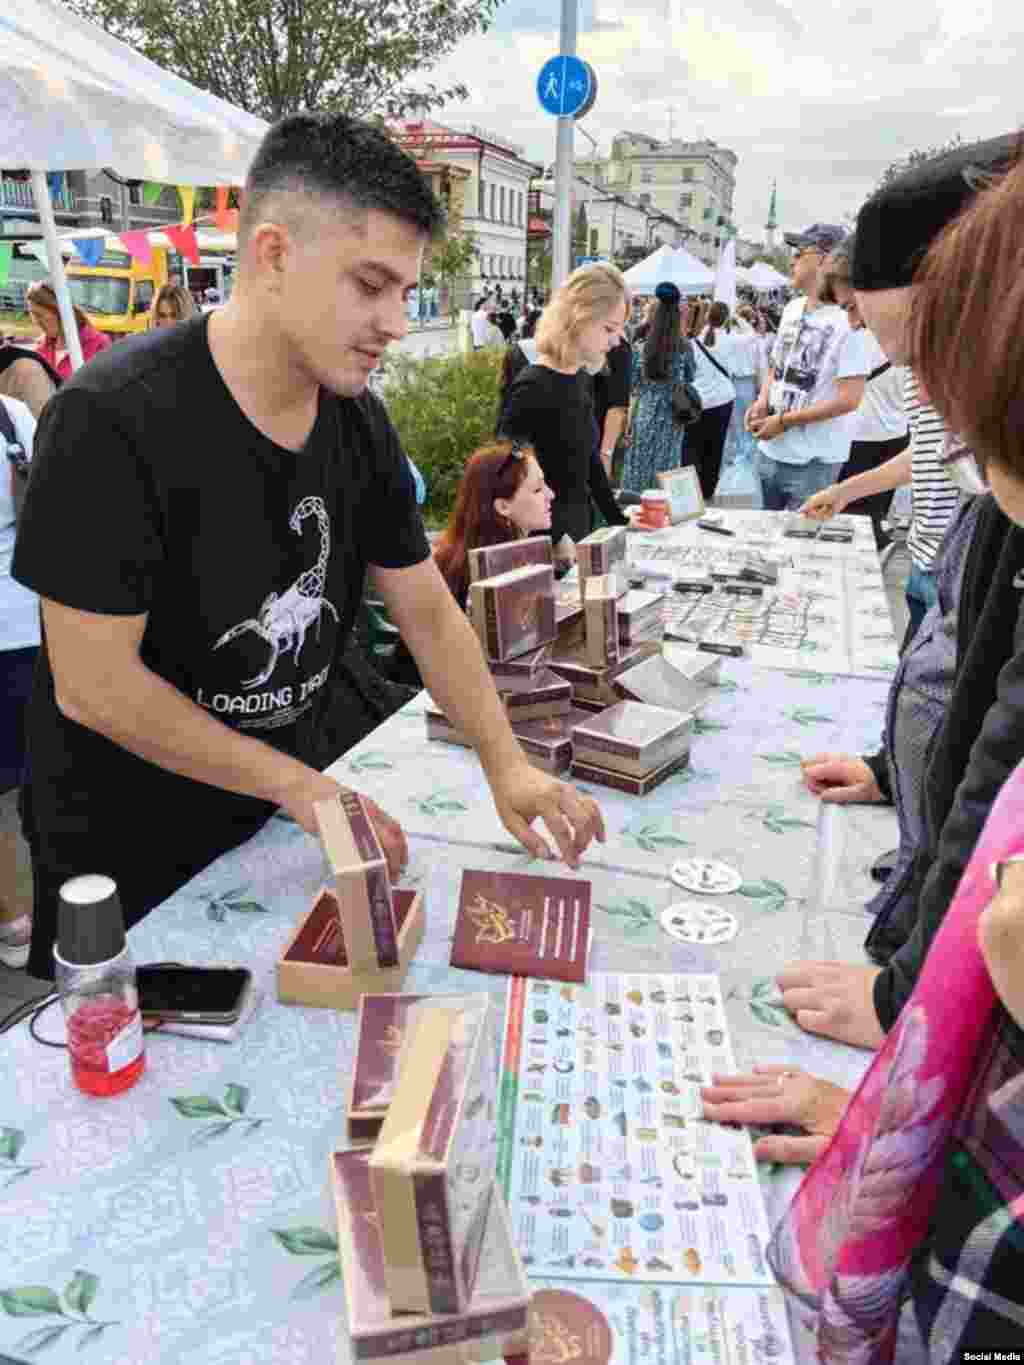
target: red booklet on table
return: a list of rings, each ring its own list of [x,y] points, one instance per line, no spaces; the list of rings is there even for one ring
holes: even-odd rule
[[[591,883],[547,876],[466,870],[463,874],[450,965],[470,970],[556,980],[582,984],[585,980],[590,933]]]

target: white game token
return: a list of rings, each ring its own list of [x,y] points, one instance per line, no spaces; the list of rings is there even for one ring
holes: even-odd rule
[[[728,894],[737,891],[742,883],[742,876],[736,869],[719,861],[695,856],[674,864],[671,873],[672,880],[688,891],[711,895]]]
[[[691,902],[679,902],[662,912],[661,919],[662,926],[670,936],[683,942],[713,946],[730,941],[738,933],[738,921],[731,912],[710,905]]]

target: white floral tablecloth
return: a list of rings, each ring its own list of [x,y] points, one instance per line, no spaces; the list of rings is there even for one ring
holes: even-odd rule
[[[327,870],[317,842],[279,816],[245,846],[219,860],[130,931],[137,961],[246,962],[264,989],[264,1001],[241,1040],[232,1045],[150,1035],[145,1075],[131,1091],[110,1100],[89,1099],[72,1087],[66,1054],[37,1045],[22,1025],[2,1038],[4,1084],[0,1104],[0,1360],[44,1360],[53,1365],[319,1365],[349,1358],[326,1166],[329,1153],[341,1144],[355,1020],[348,1014],[276,1003],[273,964]],[[835,873],[823,879],[817,849],[818,806],[800,785],[798,759],[811,751],[864,751],[877,743],[886,695],[885,682],[806,672],[791,674],[726,660],[722,680],[700,717],[689,769],[642,800],[598,788],[609,838],[589,852],[578,874],[593,882],[595,970],[719,970],[739,1064],[769,1059],[801,1064],[839,1081],[856,1081],[868,1056],[800,1033],[783,1010],[771,974],[795,955],[862,959],[869,862],[896,840],[892,812],[861,807],[835,812]],[[338,779],[371,795],[403,823],[411,839],[407,883],[424,889],[429,929],[407,979],[411,991],[487,990],[501,1003],[506,981],[447,967],[453,909],[464,868],[526,868],[495,816],[478,761],[468,750],[426,741],[422,695],[333,766]],[[718,855],[741,871],[740,891],[720,900],[739,918],[739,935],[720,949],[695,948],[669,940],[660,926],[660,911],[686,895],[668,880],[672,860],[693,853]],[[762,1177],[771,1215],[778,1214],[796,1184],[793,1172],[765,1172]],[[47,1037],[63,1036],[58,1009],[39,1022]]]

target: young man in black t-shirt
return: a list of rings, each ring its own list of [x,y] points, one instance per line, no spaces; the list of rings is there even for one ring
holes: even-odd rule
[[[102,871],[117,879],[128,923],[134,922],[224,851],[244,841],[279,807],[313,834],[313,804],[340,789],[310,764],[331,671],[357,612],[367,573],[411,650],[432,695],[477,748],[506,828],[538,856],[550,850],[530,824],[539,815],[572,866],[603,824],[596,802],[530,766],[514,738],[473,632],[434,565],[419,516],[406,460],[383,407],[365,388],[387,345],[407,332],[406,301],[417,280],[423,245],[440,223],[440,208],[415,166],[382,132],[344,117],[296,115],[270,129],[249,173],[239,235],[237,284],[229,304],[201,318],[121,343],[74,376],[43,412],[13,566],[14,575],[42,597],[44,640],[28,725],[29,775],[23,795],[23,821],[32,852],[35,895],[30,972],[51,977],[58,887],[76,873]],[[395,876],[407,858],[398,824],[374,806],[374,821]]]

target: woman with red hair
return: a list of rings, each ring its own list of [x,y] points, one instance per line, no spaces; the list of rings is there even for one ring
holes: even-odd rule
[[[501,439],[478,449],[467,462],[447,527],[433,546],[434,559],[460,606],[465,609],[469,586],[469,550],[502,543],[516,538],[550,531],[553,493],[547,484],[531,446]],[[422,685],[412,656],[400,641],[396,648],[391,674],[393,680],[416,686]]]

